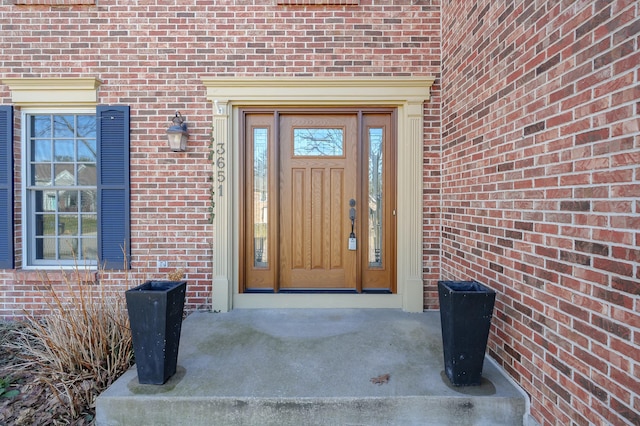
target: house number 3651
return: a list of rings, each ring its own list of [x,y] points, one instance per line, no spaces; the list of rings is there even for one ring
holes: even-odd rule
[[[216,179],[219,184],[218,189],[218,194],[221,198],[223,195],[223,184],[226,180],[225,167],[226,165],[224,155],[226,151],[223,142],[217,142],[216,145],[216,158],[215,162],[217,169]]]

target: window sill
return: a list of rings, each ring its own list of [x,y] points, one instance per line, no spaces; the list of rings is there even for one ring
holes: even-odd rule
[[[17,282],[28,283],[34,283],[45,284],[49,282],[54,283],[85,284],[93,285],[99,282],[97,269],[89,267],[86,269],[71,267],[68,270],[62,269],[53,270],[44,268],[36,269],[17,269],[14,273],[14,278]]]

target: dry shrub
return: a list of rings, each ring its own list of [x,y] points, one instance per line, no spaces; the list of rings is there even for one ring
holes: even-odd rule
[[[94,411],[96,397],[109,386],[132,365],[133,355],[130,330],[123,288],[95,284],[93,275],[77,269],[72,273],[63,273],[63,284],[54,285],[46,274],[42,275],[43,299],[47,301],[49,312],[44,318],[26,312],[26,327],[20,331],[17,343],[26,364],[35,371],[35,380],[46,384],[74,418]]]
[[[184,270],[182,269],[176,269],[171,272],[168,273],[168,279],[171,281],[181,281],[184,276]]]

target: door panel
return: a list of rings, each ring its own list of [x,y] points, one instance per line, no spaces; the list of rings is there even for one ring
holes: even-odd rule
[[[355,116],[299,115],[282,115],[280,122],[281,175],[280,184],[281,203],[280,276],[280,289],[356,289],[356,252],[346,250],[350,229],[348,200],[357,196],[357,122]],[[296,137],[303,133],[322,136]]]

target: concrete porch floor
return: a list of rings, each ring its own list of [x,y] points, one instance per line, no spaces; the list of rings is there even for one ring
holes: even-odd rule
[[[372,309],[317,309],[311,310],[291,309],[287,310],[240,310],[219,314],[204,312],[192,313],[183,323],[177,373],[163,386],[138,384],[135,368],[128,371],[97,399],[95,420],[99,426],[126,425],[484,425],[522,425],[526,407],[524,396],[489,358],[485,359],[482,386],[457,388],[450,385],[443,368],[439,312],[407,313],[398,310]],[[387,383],[375,384],[370,379],[387,375]]]

